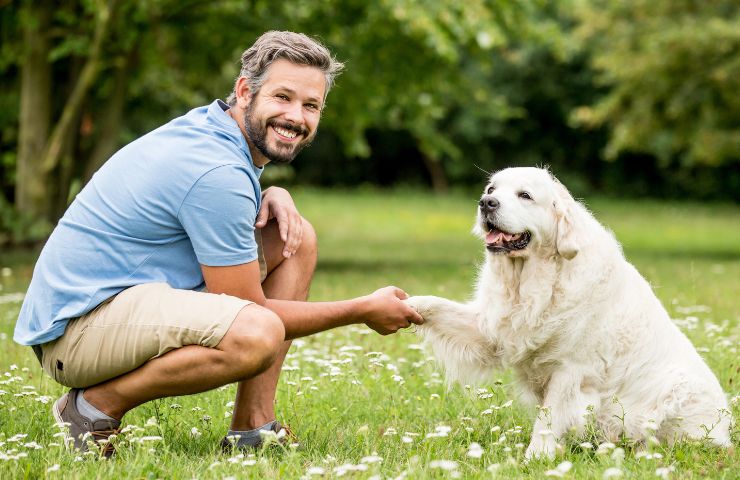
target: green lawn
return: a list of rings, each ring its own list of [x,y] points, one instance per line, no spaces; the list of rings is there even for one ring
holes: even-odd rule
[[[383,338],[361,326],[340,329],[296,341],[286,363],[278,398],[279,418],[290,425],[301,440],[298,448],[269,449],[248,457],[219,454],[218,443],[227,428],[233,385],[205,394],[156,401],[138,408],[124,419],[130,427],[111,462],[62,450],[50,412],[51,402],[65,390],[42,373],[30,350],[12,343],[12,329],[33,265],[33,253],[0,254],[0,409],[0,478],[111,478],[261,478],[314,476],[365,478],[541,478],[565,461],[573,463],[565,478],[599,478],[620,472],[623,478],[709,478],[740,478],[739,454],[686,443],[672,447],[652,446],[647,454],[624,444],[597,452],[598,439],[591,437],[573,442],[557,460],[522,463],[534,412],[520,403],[505,371],[491,384],[447,389],[438,370],[410,331]],[[434,294],[462,300],[468,297],[483,250],[470,232],[476,205],[475,194],[442,196],[396,191],[300,191],[294,193],[301,211],[314,225],[320,237],[320,260],[311,295],[312,300],[332,300],[361,295],[391,283],[413,294]],[[740,329],[740,207],[587,199],[590,209],[621,239],[627,256],[650,281],[671,314],[698,347],[732,399],[734,418],[740,417],[740,360],[737,352]],[[473,443],[481,446],[480,455],[469,455]],[[592,450],[578,445],[585,440],[595,445]],[[736,426],[734,440],[736,448],[739,440]]]

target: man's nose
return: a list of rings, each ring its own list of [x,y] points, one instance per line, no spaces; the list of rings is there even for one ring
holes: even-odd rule
[[[493,212],[499,208],[500,204],[498,200],[492,197],[485,196],[479,201],[479,205],[482,212],[487,213]]]
[[[298,124],[303,124],[302,106],[300,102],[291,102],[286,108],[284,115],[285,119],[293,123]]]

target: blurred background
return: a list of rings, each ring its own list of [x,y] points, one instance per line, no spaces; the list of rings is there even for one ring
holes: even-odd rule
[[[268,167],[264,181],[287,186],[407,188],[443,192],[460,188],[478,192],[488,171],[515,165],[548,165],[576,196],[687,199],[738,204],[740,191],[740,3],[732,0],[465,0],[414,0],[236,1],[142,0],[26,1],[0,0],[0,246],[32,244],[43,239],[85,182],[121,146],[190,109],[229,95],[238,70],[240,54],[266,29],[296,30],[321,39],[347,67],[329,98],[317,140],[289,167]]]

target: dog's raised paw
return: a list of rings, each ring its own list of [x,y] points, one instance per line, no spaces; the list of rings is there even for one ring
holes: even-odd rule
[[[435,311],[437,310],[441,300],[439,297],[431,296],[412,296],[403,301],[416,311],[427,321],[428,321]]]

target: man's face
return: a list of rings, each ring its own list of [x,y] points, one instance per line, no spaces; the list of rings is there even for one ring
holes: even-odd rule
[[[251,95],[251,99],[244,116],[244,125],[249,141],[265,158],[273,163],[282,164],[290,163],[301,150],[310,144],[316,134],[321,112],[326,85],[324,75],[318,68],[294,64],[281,58],[268,67],[266,80],[259,90]]]

